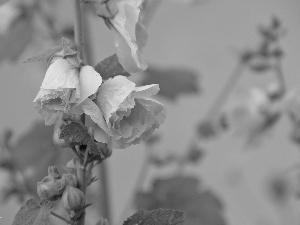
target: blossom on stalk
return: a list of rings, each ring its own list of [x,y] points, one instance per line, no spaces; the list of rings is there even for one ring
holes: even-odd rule
[[[82,111],[78,105],[86,100],[87,98],[95,93],[102,82],[100,74],[95,71],[93,67],[89,66],[84,66],[80,67],[78,61],[71,58],[66,58],[60,57],[58,58],[53,58],[52,63],[47,70],[45,77],[40,88],[39,92],[34,100],[35,106],[38,110],[40,114],[44,117],[46,125],[52,125],[65,113],[72,115],[78,115],[82,114]]]
[[[118,12],[111,18],[105,18],[106,23],[113,33],[116,49],[117,47],[117,54],[119,61],[122,65],[124,69],[130,73],[134,73],[142,71],[146,69],[147,67],[146,63],[142,60],[141,55],[141,50],[146,44],[147,38],[147,34],[143,26],[140,21],[140,14],[143,0],[116,0],[115,5],[117,6]]]
[[[104,143],[108,143],[109,147],[122,149],[132,145],[140,143],[143,140],[148,139],[157,128],[164,122],[165,118],[163,107],[161,103],[151,98],[153,95],[157,94],[159,90],[159,86],[156,84],[139,87],[136,87],[135,84],[123,76],[117,76],[104,82],[100,87],[96,96],[95,102],[91,101],[85,103],[82,107],[85,113],[90,116],[92,120],[96,123],[93,134],[96,141]]]

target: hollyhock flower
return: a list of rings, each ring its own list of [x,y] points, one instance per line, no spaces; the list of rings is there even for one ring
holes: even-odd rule
[[[162,104],[151,98],[149,98],[158,93],[159,89],[157,84],[138,87],[136,87],[135,84],[123,76],[117,76],[108,80],[101,85],[98,91],[95,101],[86,101],[82,107],[85,113],[90,116],[92,120],[97,124],[94,127],[94,137],[97,142],[108,143],[109,147],[114,148],[125,148],[133,144],[137,144],[144,140],[149,138],[152,134],[165,120],[165,116]]]
[[[117,54],[119,61],[122,65],[124,69],[130,73],[134,73],[142,71],[146,69],[147,67],[146,63],[141,59],[141,49],[145,46],[147,39],[147,34],[143,26],[140,21],[140,13],[143,0],[116,0],[116,5],[118,9],[118,13],[112,18],[106,18],[106,22],[109,27],[113,33],[116,49],[117,47]]]
[[[84,66],[80,67],[74,66],[74,62],[71,60],[61,58],[54,61],[48,68],[39,92],[34,100],[35,106],[38,110],[40,114],[44,117],[46,125],[54,124],[62,115],[64,113],[79,115],[82,113],[79,107],[75,108],[81,103],[84,102],[87,98],[95,93],[102,82],[101,76],[90,66]]]

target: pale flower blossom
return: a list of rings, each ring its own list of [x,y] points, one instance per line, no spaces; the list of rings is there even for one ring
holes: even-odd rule
[[[149,85],[140,87],[136,87],[135,84],[123,76],[117,76],[108,80],[101,85],[98,91],[95,101],[86,101],[83,105],[83,109],[86,114],[91,116],[91,118],[96,124],[94,127],[94,137],[97,142],[108,143],[109,147],[122,149],[134,144],[138,144],[143,140],[148,139],[152,134],[165,120],[163,105],[150,97],[158,93],[159,89],[158,85]]]
[[[146,69],[147,67],[146,63],[142,60],[141,55],[141,49],[145,46],[147,39],[147,34],[143,26],[140,22],[140,13],[143,2],[143,0],[116,0],[116,5],[118,9],[118,13],[111,19],[107,19],[108,24],[113,33],[116,49],[117,47],[117,54],[119,61],[127,72],[134,73],[142,71]]]
[[[44,117],[46,125],[50,125],[55,123],[57,119],[61,117],[63,113],[80,113],[80,108],[76,106],[85,101],[90,96],[94,94],[102,83],[102,77],[90,66],[82,66],[81,68],[77,67],[67,59],[61,58],[52,63],[47,70],[45,77],[40,88],[39,92],[34,100],[35,106],[38,110],[40,114]]]

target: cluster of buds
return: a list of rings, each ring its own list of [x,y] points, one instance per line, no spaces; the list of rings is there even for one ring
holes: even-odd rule
[[[42,181],[37,183],[37,191],[38,195],[41,199],[45,199],[50,201],[54,201],[60,199],[65,210],[69,212],[76,212],[84,207],[85,201],[85,195],[78,188],[80,182],[77,177],[77,170],[80,169],[79,164],[80,163],[76,163],[76,160],[71,160],[67,165],[67,173],[60,174],[58,170],[55,166],[50,166],[48,169],[48,175]]]

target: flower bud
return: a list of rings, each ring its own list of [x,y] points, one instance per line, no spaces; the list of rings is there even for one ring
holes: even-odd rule
[[[52,201],[56,199],[60,196],[61,196],[64,190],[65,184],[65,179],[56,179],[50,176],[46,176],[42,181],[37,183],[37,190],[38,196],[42,199],[44,199]]]
[[[72,211],[76,211],[82,209],[85,203],[85,197],[83,193],[78,189],[71,186],[67,186],[62,196],[62,204],[65,210],[69,212]]]
[[[63,121],[59,121],[59,122],[55,124],[53,136],[53,140],[54,144],[55,144],[63,148],[68,147],[69,147],[69,143],[64,139],[62,139],[60,138],[61,130],[61,126],[63,125]]]
[[[77,180],[76,176],[74,174],[68,173],[64,173],[62,176],[64,180],[65,178],[66,186],[69,186],[76,187],[78,183]]]

